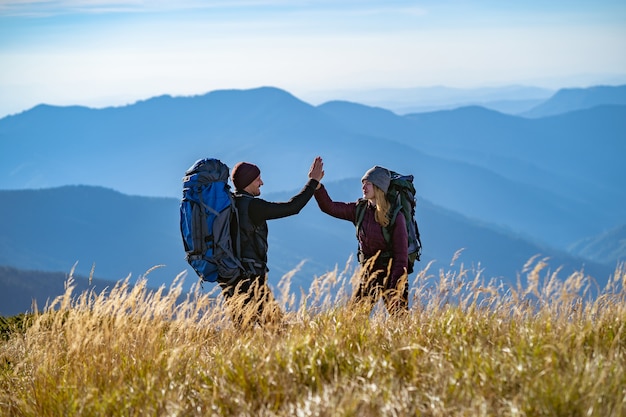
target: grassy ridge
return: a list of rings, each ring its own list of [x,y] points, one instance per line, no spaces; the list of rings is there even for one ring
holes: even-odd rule
[[[410,316],[392,319],[379,309],[371,317],[346,305],[353,277],[345,271],[334,271],[317,279],[296,307],[287,276],[276,291],[283,308],[289,308],[287,327],[235,330],[217,293],[193,291],[180,303],[180,282],[178,278],[168,292],[147,290],[144,280],[133,286],[123,281],[107,293],[72,293],[72,286],[44,312],[0,342],[0,415],[15,416],[171,415],[192,416],[222,415],[321,416],[446,416],[487,415],[510,416],[622,416],[626,414],[626,270],[621,264],[605,289],[591,300],[584,295],[591,281],[581,272],[560,280],[539,259],[528,263],[524,283],[510,289],[465,270],[430,273],[426,267],[411,284],[413,300]]]

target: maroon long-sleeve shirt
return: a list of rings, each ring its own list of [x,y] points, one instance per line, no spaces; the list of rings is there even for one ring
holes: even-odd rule
[[[366,259],[375,255],[378,251],[385,252],[391,251],[392,263],[390,280],[394,282],[405,273],[407,267],[408,251],[408,239],[406,227],[406,221],[402,213],[398,213],[391,230],[391,247],[390,249],[384,237],[382,227],[375,219],[375,208],[368,203],[361,226],[357,236],[358,242],[362,252]],[[345,220],[355,223],[356,217],[356,202],[336,202],[331,199],[323,185],[315,191],[314,195],[319,207],[323,212],[336,218]]]

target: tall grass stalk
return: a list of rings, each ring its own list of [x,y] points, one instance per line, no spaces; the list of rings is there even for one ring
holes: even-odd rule
[[[131,286],[128,278],[106,291],[75,294],[70,277],[64,294],[32,318],[32,324],[0,342],[0,416],[209,416],[213,415],[276,416],[625,416],[626,408],[626,266],[620,264],[606,287],[592,297],[593,281],[581,271],[560,280],[557,272],[550,272],[544,259],[531,259],[514,287],[483,278],[480,270],[431,271],[431,264],[417,273],[411,284],[411,313],[405,317],[389,317],[381,307],[369,315],[350,307],[348,301],[357,275],[348,267],[315,278],[309,290],[300,292],[297,303],[291,288],[291,275],[284,276],[276,292],[281,308],[286,311],[286,326],[240,329],[234,327],[217,288],[206,293],[197,288],[184,294],[180,275],[169,289],[148,290],[145,277]]]

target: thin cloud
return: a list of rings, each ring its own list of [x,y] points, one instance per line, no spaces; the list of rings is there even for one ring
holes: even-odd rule
[[[141,0],[126,0],[122,1],[100,0],[5,0],[0,2],[0,15],[11,16],[50,16],[68,14],[113,13],[155,12],[197,9],[203,9],[238,5],[243,6],[259,3],[247,1],[243,2],[234,1],[230,3],[192,0],[180,0],[175,2],[160,0],[147,1]]]
[[[426,12],[424,8],[416,7],[414,2],[401,0],[382,2],[374,0],[358,0],[337,2],[333,0],[319,0],[314,2],[303,0],[218,0],[214,1],[200,0],[178,0],[174,2],[169,0],[125,0],[121,1],[101,0],[0,0],[0,16],[14,16],[33,17],[69,14],[129,13],[148,12],[163,12],[218,9],[262,9],[280,11],[324,11],[347,12],[359,14],[403,13],[411,15],[422,15]]]

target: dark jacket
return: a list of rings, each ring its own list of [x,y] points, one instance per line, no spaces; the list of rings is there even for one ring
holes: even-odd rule
[[[408,240],[406,226],[406,220],[400,212],[391,228],[391,249],[383,236],[382,226],[375,219],[375,208],[368,203],[361,226],[358,232],[357,238],[360,249],[367,260],[380,251],[382,253],[391,251],[393,261],[390,278],[392,282],[396,282],[398,278],[404,274],[407,267],[408,253]],[[333,202],[323,185],[315,193],[316,201],[323,212],[337,218],[355,223],[356,217],[356,202]],[[385,268],[382,262],[377,262],[376,268]]]
[[[302,190],[287,202],[271,202],[255,197],[244,191],[238,191],[235,196],[239,215],[241,238],[241,256],[244,260],[249,259],[256,262],[255,273],[259,275],[267,272],[268,230],[267,221],[298,214],[311,198],[318,184],[316,180],[310,179]]]

